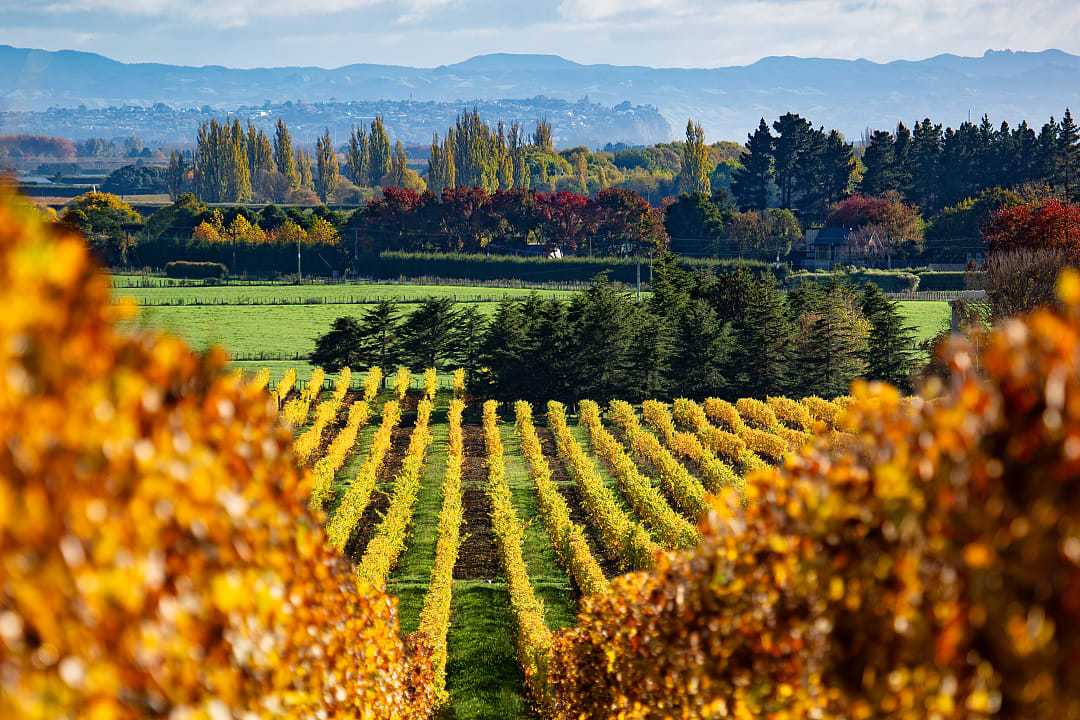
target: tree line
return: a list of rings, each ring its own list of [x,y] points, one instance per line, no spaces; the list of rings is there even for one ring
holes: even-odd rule
[[[816,395],[832,397],[846,393],[851,381],[858,377],[883,379],[908,388],[918,363],[913,333],[904,326],[896,305],[872,283],[860,290],[835,282],[806,282],[789,292],[782,291],[772,273],[755,275],[743,269],[719,274],[686,272],[667,254],[654,269],[654,293],[647,302],[637,302],[633,296],[602,278],[567,300],[533,294],[522,300],[503,300],[487,319],[473,305],[458,310],[450,299],[431,298],[406,315],[390,302],[375,306],[361,318],[340,317],[317,342],[311,361],[330,370],[348,365],[359,371],[374,364],[387,369],[403,363],[415,368],[464,369],[470,393],[502,400],[563,401],[717,396]]]

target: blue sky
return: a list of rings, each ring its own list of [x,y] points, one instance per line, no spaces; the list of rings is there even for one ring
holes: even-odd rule
[[[332,67],[358,62],[432,66],[456,62],[478,54],[498,51],[555,53],[579,62],[694,67],[746,64],[769,54],[873,59],[921,58],[943,52],[977,56],[987,49],[1039,50],[1053,47],[1080,54],[1080,3],[1076,0],[551,0],[171,0],[0,0],[0,42],[18,46],[95,51],[123,61],[152,61],[195,65],[218,64],[239,67],[279,65],[313,65]]]

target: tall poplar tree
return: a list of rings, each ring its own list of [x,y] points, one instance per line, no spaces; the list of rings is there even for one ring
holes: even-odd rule
[[[370,183],[370,177],[369,168],[370,162],[368,138],[366,130],[363,126],[352,129],[349,139],[349,144],[346,161],[346,172],[350,180],[357,185],[366,185]]]
[[[296,165],[299,176],[299,186],[301,189],[314,190],[314,179],[311,155],[306,150],[301,148],[296,150]]]
[[[370,135],[368,139],[369,151],[369,184],[373,187],[379,187],[384,177],[391,171],[391,143],[381,116],[376,116],[371,125]]]
[[[711,195],[710,175],[711,171],[708,148],[705,143],[702,126],[689,119],[686,128],[686,139],[682,149],[682,158],[681,171],[679,183],[681,192],[686,193],[702,193],[706,195]]]
[[[327,128],[323,135],[317,140],[316,151],[316,163],[317,169],[316,190],[320,198],[325,204],[335,192],[340,180],[339,164],[329,131]]]
[[[299,188],[302,180],[296,164],[291,135],[286,124],[282,119],[278,119],[275,130],[273,155],[276,168],[288,180],[290,188]]]

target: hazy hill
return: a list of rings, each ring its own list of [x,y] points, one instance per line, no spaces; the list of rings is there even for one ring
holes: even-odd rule
[[[120,63],[96,54],[70,51],[52,52],[0,46],[0,110],[39,110],[51,107],[148,105],[161,101],[173,106],[231,108],[273,101],[429,100],[454,102],[543,96],[572,101],[582,98],[610,107],[625,102],[656,105],[677,134],[689,114],[702,121],[710,138],[743,138],[761,116],[772,117],[790,109],[854,136],[867,126],[882,127],[925,116],[953,124],[988,112],[995,119],[1043,121],[1052,114],[1059,116],[1066,104],[1080,104],[1080,58],[1054,49],[1041,52],[989,51],[979,58],[942,55],[918,61],[873,62],[772,56],[747,66],[706,69],[684,69],[578,64],[556,56],[501,54],[480,56],[460,63],[432,68],[360,64],[331,69],[296,67],[248,69]]]

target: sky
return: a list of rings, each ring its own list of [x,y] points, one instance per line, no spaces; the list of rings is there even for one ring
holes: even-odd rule
[[[241,67],[304,65],[332,67],[361,62],[432,67],[491,52],[550,52],[578,62],[667,67],[712,67],[747,64],[767,55],[786,55],[880,60],[925,58],[943,52],[978,56],[988,49],[1037,50],[1056,48],[1080,55],[1080,2],[1073,0],[635,0],[0,0],[0,43],[24,47],[94,51],[121,61]]]

